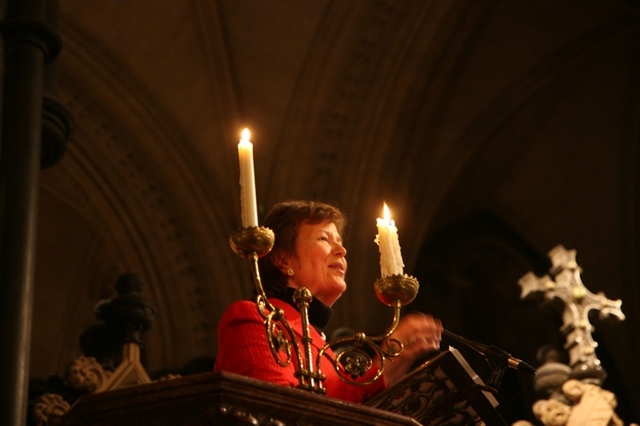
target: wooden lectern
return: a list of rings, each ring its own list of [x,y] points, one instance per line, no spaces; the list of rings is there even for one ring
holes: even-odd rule
[[[84,396],[80,398],[63,418],[62,425],[69,426],[114,426],[146,425],[163,426],[229,425],[279,426],[290,425],[345,425],[416,426],[420,424],[408,417],[378,409],[345,402],[306,391],[273,384],[225,372],[212,372]]]
[[[505,425],[495,409],[497,401],[482,388],[482,383],[460,355],[454,349],[441,353],[410,373],[395,386],[386,390],[364,405],[350,403],[294,388],[285,387],[225,372],[206,373],[82,396],[62,418],[62,426],[148,425],[160,426],[225,425],[282,426],[290,425],[300,426],[343,425],[416,426]]]

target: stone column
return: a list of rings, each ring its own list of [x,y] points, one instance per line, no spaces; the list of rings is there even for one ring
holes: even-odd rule
[[[56,33],[45,24],[47,0],[11,0],[7,3],[5,20],[2,24],[2,33],[4,40],[4,82],[2,102],[2,142],[0,154],[0,342],[2,349],[0,400],[0,424],[10,426],[24,426],[26,420],[33,294],[35,267],[36,232],[43,115],[43,92],[45,63],[56,57],[60,49],[61,43]]]

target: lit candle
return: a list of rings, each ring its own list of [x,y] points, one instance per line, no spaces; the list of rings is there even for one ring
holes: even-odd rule
[[[402,275],[404,266],[401,254],[397,229],[394,222],[391,218],[390,212],[385,202],[384,207],[384,219],[378,218],[377,221],[378,234],[375,241],[379,245],[380,256],[381,276],[396,275]]]
[[[257,208],[254,173],[253,154],[253,146],[249,139],[250,135],[249,130],[245,128],[242,133],[242,136],[238,146],[240,173],[241,207],[242,223],[243,227],[258,226]]]

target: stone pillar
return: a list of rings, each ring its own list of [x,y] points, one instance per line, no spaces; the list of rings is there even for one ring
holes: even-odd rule
[[[2,349],[0,400],[0,424],[10,426],[24,426],[26,421],[33,293],[35,268],[36,233],[43,112],[43,92],[45,63],[56,57],[61,47],[59,36],[45,23],[47,0],[11,0],[7,3],[5,20],[2,24],[2,33],[4,40],[4,76],[0,162],[0,338]]]

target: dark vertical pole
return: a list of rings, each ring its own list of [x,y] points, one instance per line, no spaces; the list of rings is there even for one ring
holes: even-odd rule
[[[60,44],[57,35],[43,23],[46,0],[10,0],[2,28],[4,40],[4,86],[2,116],[2,146],[0,154],[0,282],[0,338],[3,359],[0,363],[0,424],[10,426],[24,426],[26,419],[33,291],[35,267],[35,252],[39,170],[40,165],[43,103],[43,75],[45,62],[58,54]]]

